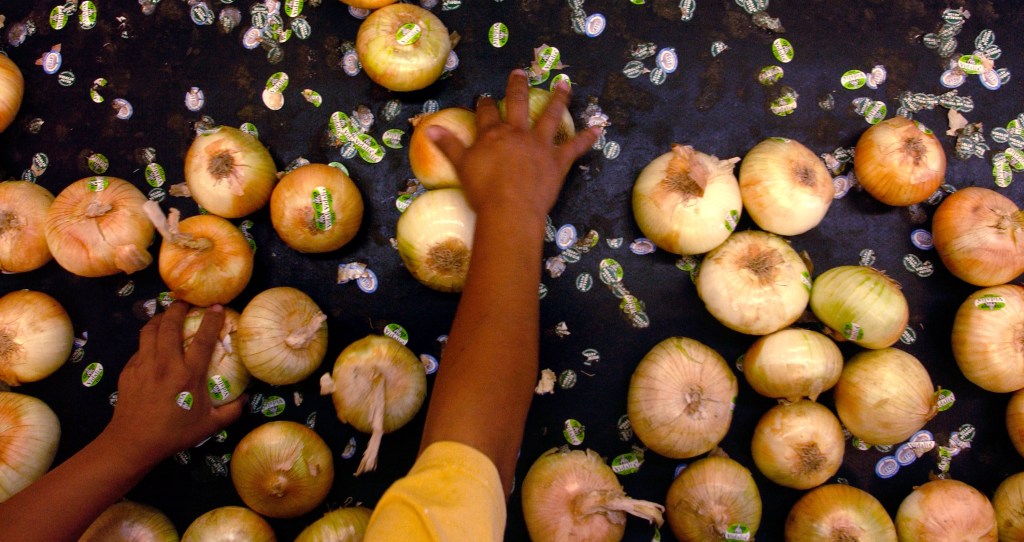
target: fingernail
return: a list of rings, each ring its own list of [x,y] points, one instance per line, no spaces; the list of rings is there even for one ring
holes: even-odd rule
[[[437,126],[432,125],[426,127],[426,135],[431,141],[436,142],[440,140],[443,134],[443,129]]]
[[[512,70],[512,74],[518,76],[525,77],[527,76],[526,72],[522,69],[517,68],[517,69]]]
[[[570,86],[566,81],[562,80],[561,80],[556,83],[555,88],[564,91],[568,91],[570,90]]]
[[[223,307],[219,304],[216,304],[208,308],[213,312],[221,312],[223,311]]]

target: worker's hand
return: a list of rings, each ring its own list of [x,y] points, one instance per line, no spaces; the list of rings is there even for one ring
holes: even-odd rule
[[[118,383],[118,397],[113,416],[105,432],[132,448],[130,457],[146,462],[158,462],[171,455],[195,445],[240,417],[244,398],[216,408],[212,403],[207,388],[207,372],[213,350],[224,320],[223,310],[218,304],[206,310],[201,324],[187,352],[183,351],[182,326],[190,305],[176,301],[167,311],[154,317],[141,330],[138,350],[121,372]],[[183,392],[191,395],[191,406],[187,409],[183,407],[187,400],[178,398]]]
[[[506,120],[502,121],[495,100],[485,96],[477,102],[476,114],[478,133],[476,141],[468,148],[442,126],[429,126],[427,133],[454,165],[468,201],[477,213],[496,212],[513,219],[539,218],[541,225],[555,202],[571,164],[591,147],[600,133],[600,128],[595,127],[582,132],[558,146],[553,140],[569,99],[570,90],[566,83],[558,84],[545,110],[531,129],[528,102],[529,87],[526,73],[516,69],[509,76],[505,98]]]

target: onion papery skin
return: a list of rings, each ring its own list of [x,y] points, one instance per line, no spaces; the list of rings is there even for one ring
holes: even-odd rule
[[[249,508],[262,515],[274,518],[291,518],[310,512],[324,500],[334,480],[334,466],[330,448],[318,434],[304,425],[290,421],[272,421],[257,427],[240,440],[232,455],[230,466],[231,479],[238,494]]]
[[[672,337],[659,342],[641,360],[631,378],[627,401],[627,414],[635,433],[646,446],[665,457],[681,459],[693,457],[711,450],[724,438],[732,421],[733,407],[738,391],[738,383],[731,369],[717,352],[696,340],[683,337]]]
[[[1006,424],[1010,439],[1019,454],[1024,458],[1024,390],[1019,390],[1011,395],[1006,412]]]
[[[0,391],[0,502],[3,502],[43,476],[49,469],[56,454],[61,432],[59,420],[52,410],[41,400],[34,397],[17,393]]]
[[[863,490],[844,484],[829,484],[813,489],[800,498],[791,509],[785,523],[785,542],[897,542],[897,534],[893,521],[884,507],[875,497]]]
[[[780,235],[790,236],[802,234],[817,226],[824,218],[835,196],[835,190],[831,175],[820,159],[804,145],[792,139],[780,138],[769,138],[754,146],[745,156],[740,166],[739,185],[743,203],[748,213],[757,225],[767,231]]]
[[[228,303],[240,294],[246,287],[252,275],[254,264],[254,253],[241,231],[226,219],[213,215],[197,215],[181,221],[178,231],[196,240],[205,240],[210,243],[200,248],[184,246],[165,239],[160,248],[158,265],[161,278],[170,289],[175,298],[201,307]]]
[[[253,298],[241,313],[237,335],[239,349],[243,362],[252,376],[272,385],[294,384],[306,378],[320,366],[327,349],[328,331],[326,321],[322,320],[312,333],[306,333],[316,320],[324,316],[315,302],[307,295],[299,290],[289,287],[276,287],[264,291]],[[308,336],[308,340],[294,346],[288,345],[289,337]]]
[[[972,486],[956,480],[946,479],[935,479],[915,488],[902,502],[897,511],[895,521],[899,542],[994,542],[998,540],[995,510],[987,497]]]
[[[936,210],[932,222],[934,246],[944,265],[952,274],[964,281],[977,286],[987,287],[1008,283],[1024,272],[1024,218],[1014,201],[999,193],[989,189],[977,187],[968,187],[957,191],[945,198]]]
[[[443,22],[432,13],[416,5],[399,3],[384,6],[370,14],[360,25],[356,39],[356,49],[360,62],[370,79],[389,90],[403,92],[423,89],[437,80],[442,73],[451,48],[451,39]],[[398,31],[406,24],[416,24],[423,33],[412,43],[402,45],[397,38]]]
[[[727,541],[726,533],[746,529],[751,541],[759,528],[762,514],[762,502],[758,488],[749,470],[735,460],[721,456],[709,456],[692,462],[677,476],[670,486],[666,498],[666,514],[669,525],[675,537],[681,541]]]
[[[101,277],[123,272],[130,274],[145,268],[153,261],[147,249],[153,239],[154,229],[141,208],[148,199],[134,185],[116,177],[87,177],[71,183],[55,199],[48,212],[45,229],[46,240],[54,259],[67,271],[83,277]],[[106,182],[106,187],[98,191],[90,190],[90,182],[95,186]],[[111,207],[100,215],[95,206]]]
[[[937,401],[929,374],[920,361],[909,353],[893,348],[858,352],[847,361],[834,391],[835,406],[840,420],[851,433],[867,443],[879,445],[894,445],[909,438],[937,414]]]
[[[754,335],[765,335],[782,329],[794,323],[803,314],[808,302],[811,286],[808,269],[798,253],[782,238],[769,233],[751,230],[735,233],[719,246],[706,255],[700,267],[696,282],[698,294],[710,313],[725,326],[739,332]]]
[[[953,357],[966,378],[976,385],[988,391],[999,393],[1013,392],[1024,388],[1024,287],[1008,284],[983,289],[976,292],[961,304],[954,319],[951,337]]]
[[[14,62],[4,54],[0,54],[0,134],[9,126],[16,116],[20,108],[24,93],[24,79],[20,70]]]
[[[522,507],[527,528],[532,542],[564,542],[577,541],[600,542],[617,542],[623,538],[628,513],[634,513],[634,509],[644,512],[640,516],[649,518],[661,526],[661,505],[628,498],[613,471],[595,451],[589,449],[564,451],[554,448],[540,456],[529,469],[522,483]]]
[[[867,129],[858,140],[854,154],[854,171],[860,184],[871,196],[885,204],[895,206],[907,206],[925,201],[940,187],[945,178],[946,158],[940,142],[932,132],[919,123],[900,116],[896,116],[885,120]]]
[[[276,542],[276,536],[271,526],[258,514],[247,508],[238,506],[224,506],[209,511],[196,518],[188,527],[182,536],[181,542]]]
[[[528,110],[529,126],[532,127],[545,110],[551,98],[551,92],[538,87],[530,87],[528,95]],[[572,116],[566,108],[562,113],[553,141],[557,145],[567,142],[575,136],[576,132]],[[506,103],[504,98],[498,101],[499,114],[502,120],[506,120]]]
[[[45,188],[29,181],[0,181],[0,273],[18,273],[31,271],[40,268],[52,259],[45,235],[45,225],[48,212],[55,197]]]
[[[469,205],[461,189],[448,188],[428,191],[415,199],[398,220],[396,236],[399,254],[405,266],[419,282],[433,289],[444,292],[461,292],[469,269],[476,217],[475,213]]]
[[[78,542],[179,542],[179,536],[172,522],[163,512],[151,506],[130,501],[121,501],[112,505],[95,520],[80,538]]]
[[[398,0],[341,0],[341,2],[352,7],[373,10],[396,2]]]
[[[433,189],[462,187],[453,164],[440,149],[426,134],[426,128],[430,126],[441,126],[457,138],[464,146],[469,147],[477,139],[476,114],[468,109],[455,107],[442,109],[434,113],[416,116],[412,121],[414,128],[409,144],[409,161],[413,174],[426,189]]]
[[[995,511],[1000,542],[1017,542],[1024,539],[1024,472],[1008,476],[997,488],[992,499],[992,504]]]
[[[691,146],[673,145],[672,150],[654,159],[642,170],[633,187],[632,202],[634,217],[643,234],[662,250],[682,255],[703,254],[717,247],[731,235],[742,213],[743,205],[733,167],[738,159],[722,160],[695,150]]]
[[[351,507],[332,510],[305,528],[293,542],[362,542],[372,511],[364,507]]]
[[[364,206],[361,194],[352,180],[341,169],[322,164],[310,164],[298,168],[285,175],[274,189],[270,202],[270,214],[274,229],[285,243],[294,250],[305,253],[322,253],[339,249],[353,239],[359,230],[363,218]],[[319,214],[323,218],[318,222],[314,206],[315,190],[325,189],[331,203]]]
[[[867,266],[839,266],[828,270],[815,279],[810,296],[810,306],[815,316],[839,337],[870,349],[886,348],[892,345],[900,338],[909,321],[909,306],[898,284],[881,272]]]
[[[216,406],[229,403],[239,398],[247,387],[250,380],[250,375],[243,362],[238,348],[237,330],[240,316],[238,312],[228,307],[223,307],[224,321],[213,350],[207,372],[207,386],[210,391],[212,403]],[[194,307],[187,313],[182,327],[183,347],[187,351],[200,327],[206,309]]]
[[[779,485],[796,489],[809,489],[820,485],[838,472],[844,456],[844,437],[838,418],[826,407],[809,400],[802,400],[795,403],[776,405],[762,416],[755,428],[752,441],[752,455],[757,468],[769,479]]]
[[[29,290],[17,290],[0,297],[0,383],[12,386],[38,381],[52,374],[66,362],[72,350],[74,336],[71,320],[64,308],[57,300],[45,293]]]
[[[748,382],[755,391],[763,396],[795,402],[805,397],[816,401],[819,394],[832,388],[838,380],[842,370],[843,362],[842,353],[833,341],[821,333],[799,328],[787,328],[762,337],[752,344],[743,357],[743,372]]]
[[[273,159],[268,151],[258,139],[239,129],[228,126],[220,126],[210,131],[200,134],[193,141],[185,157],[185,177],[188,188],[194,200],[208,212],[226,218],[237,218],[253,213],[267,204],[273,190],[277,172]]]

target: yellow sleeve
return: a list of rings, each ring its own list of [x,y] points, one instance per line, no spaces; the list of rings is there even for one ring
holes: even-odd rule
[[[471,446],[451,441],[434,442],[423,451],[408,474],[394,483],[384,494],[374,509],[363,542],[466,542],[502,541],[506,520],[506,508],[503,490],[497,469],[488,457]]]

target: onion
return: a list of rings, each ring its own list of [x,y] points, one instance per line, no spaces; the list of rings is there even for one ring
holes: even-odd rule
[[[24,92],[24,79],[17,65],[4,54],[0,54],[0,134],[8,127],[14,119],[20,107]]]
[[[689,458],[709,451],[723,439],[731,423],[735,398],[738,392],[737,380],[723,358],[711,348],[693,339],[673,336],[658,343],[642,359],[632,375],[628,393],[627,414],[634,431],[644,444],[657,453],[670,458]]]
[[[129,274],[145,268],[153,261],[147,248],[152,241],[154,230],[141,207],[148,199],[135,186],[121,179],[112,177],[89,177],[71,183],[56,197],[47,214],[45,234],[50,251],[57,262],[65,269],[77,275],[91,277],[112,275],[122,271]]]
[[[947,479],[935,479],[915,488],[901,503],[896,514],[895,524],[900,542],[996,542],[998,537],[995,512],[987,497],[978,490],[963,482]]]
[[[932,223],[932,230],[935,248],[946,268],[954,275],[964,281],[977,286],[992,286],[1010,282],[1024,271],[1024,215],[1015,202],[995,191],[978,187],[968,187],[957,191],[945,198],[935,212]]]
[[[245,507],[233,506],[223,506],[209,511],[196,518],[188,527],[182,536],[181,542],[276,542],[276,536],[271,526],[260,515]]]
[[[757,468],[769,479],[779,485],[796,489],[807,489],[818,486],[837,473],[844,457],[844,435],[838,419],[827,407],[809,400],[802,400],[794,403],[781,403],[773,407],[762,416],[755,428],[752,441],[752,455]]]
[[[805,396],[816,401],[819,394],[832,388],[838,380],[842,370],[843,358],[839,349],[831,339],[814,331],[796,328],[787,328],[760,338],[750,346],[743,358],[743,373],[751,387],[758,393],[767,397],[784,399],[794,403]]]
[[[540,88],[530,87],[528,93],[528,113],[529,125],[531,128],[545,110],[551,98],[551,92]],[[553,141],[557,146],[568,141],[574,137],[576,132],[572,116],[567,109],[564,109],[555,133]],[[505,121],[506,115],[506,107],[505,98],[498,101],[497,105],[499,109],[500,118]]]
[[[698,294],[712,316],[729,328],[746,334],[765,335],[784,328],[795,322],[803,313],[807,305],[811,286],[807,267],[797,252],[782,238],[765,232],[745,231],[734,234],[719,246],[706,255],[700,267],[696,282]]]
[[[1008,403],[1006,414],[1006,424],[1010,439],[1018,453],[1024,457],[1024,390],[1017,390],[1011,397]]]
[[[239,129],[228,126],[219,126],[211,131],[200,134],[193,141],[185,157],[185,177],[189,191],[196,202],[209,212],[227,218],[238,218],[257,211],[269,201],[276,179],[276,167],[270,154],[258,139]]]
[[[262,515],[274,518],[291,518],[310,512],[323,501],[330,489],[334,479],[334,467],[330,448],[318,434],[304,425],[290,421],[271,421],[256,428],[240,440],[232,455],[230,465],[231,478],[237,492],[247,506]]]
[[[821,222],[835,197],[835,190],[831,176],[822,161],[809,149],[795,140],[782,138],[769,138],[754,146],[745,156],[740,166],[739,185],[743,203],[754,222],[764,230],[781,235],[797,235],[807,232]]]
[[[672,150],[654,159],[642,170],[633,187],[632,202],[634,216],[643,234],[660,248],[674,254],[687,255],[702,254],[716,248],[732,233],[741,215],[743,206],[736,178],[733,174],[733,167],[738,158],[723,160],[694,150],[692,146],[673,145]]]
[[[73,327],[68,314],[57,300],[42,292],[27,290],[11,291],[0,298],[0,382],[9,386],[15,386],[28,382],[36,382],[52,374],[65,363],[71,352],[73,344]]]
[[[993,496],[992,503],[996,517],[1000,542],[1015,542],[1024,539],[1024,472],[1009,476],[1001,482]]]
[[[979,290],[962,303],[955,316],[951,335],[953,356],[961,370],[968,380],[985,390],[998,393],[1011,392],[1024,388],[1024,287],[1008,284]]]
[[[886,204],[896,206],[907,206],[925,201],[940,187],[944,180],[946,165],[946,158],[941,144],[932,131],[915,121],[896,115],[870,127],[859,137],[854,154],[854,171],[861,186],[873,197]]]
[[[340,0],[345,4],[356,8],[369,9],[373,10],[395,2],[397,0]]]
[[[362,542],[371,514],[371,510],[364,507],[352,507],[333,510],[327,513],[322,517],[304,529],[293,542]]]
[[[236,400],[248,386],[250,375],[241,358],[237,346],[237,331],[240,316],[238,312],[228,307],[223,307],[224,321],[213,350],[207,372],[207,385],[214,405],[219,406]],[[183,348],[187,350],[199,328],[205,313],[205,308],[194,307],[186,315],[182,326],[183,340]]]
[[[475,113],[466,109],[456,107],[442,109],[434,113],[417,115],[410,121],[414,127],[409,146],[409,161],[413,174],[426,189],[461,187],[455,167],[443,152],[426,134],[426,128],[430,126],[441,126],[457,138],[464,146],[469,147],[476,140],[477,130]]]
[[[847,361],[834,391],[835,406],[840,420],[851,433],[867,443],[882,445],[894,445],[909,438],[937,414],[937,400],[929,374],[923,365],[913,355],[894,348],[858,352]]]
[[[693,462],[678,475],[669,488],[666,500],[666,513],[669,526],[677,539],[684,541],[752,540],[760,525],[762,513],[762,502],[758,488],[749,470],[736,461],[724,456],[713,455]],[[731,538],[727,535],[747,535],[747,539],[736,536]]]
[[[840,266],[827,270],[815,279],[810,297],[810,307],[817,318],[835,332],[835,336],[851,341],[863,347],[874,349],[889,347],[897,341],[904,331],[909,320],[909,307],[899,285],[881,272],[867,266]]]
[[[241,231],[225,219],[214,215],[199,215],[188,218],[180,222],[177,209],[172,209],[169,217],[165,217],[156,202],[149,201],[144,204],[144,211],[164,238],[159,255],[159,271],[162,279],[171,290],[174,297],[194,305],[205,306],[227,303],[239,295],[247,285],[253,272],[254,260],[253,251]]]
[[[300,252],[309,253],[319,253],[333,251],[345,245],[356,235],[362,221],[364,206],[359,190],[349,177],[341,169],[321,164],[310,164],[298,168],[285,175],[273,191],[270,202],[270,213],[273,227],[288,246]]]
[[[585,541],[590,542],[617,542],[623,538],[628,513],[642,518],[661,526],[664,507],[659,504],[627,497],[614,472],[594,450],[580,450],[562,451],[554,447],[540,456],[532,465],[523,480],[522,493],[523,512],[528,532],[533,542]]]
[[[179,542],[178,534],[172,522],[163,512],[151,506],[129,501],[120,501],[110,506],[94,521],[80,538],[79,542],[137,541],[142,542]]]
[[[352,343],[341,352],[336,360],[332,375],[324,374],[321,380],[321,394],[331,393],[338,417],[342,422],[351,424],[359,431],[372,435],[355,475],[374,470],[382,436],[403,427],[420,410],[426,394],[426,375],[422,364],[412,351],[396,340],[384,336],[370,335]]]
[[[853,542],[897,542],[897,535],[893,521],[884,507],[875,497],[863,490],[844,484],[831,484],[816,488],[802,496],[791,509],[785,523],[785,542],[823,541],[832,542],[848,541]]]
[[[292,287],[275,287],[264,291],[254,297],[242,312],[238,324],[237,343],[243,362],[252,376],[272,385],[281,385],[297,383],[307,377],[320,366],[327,349],[327,333],[326,316],[308,295]]]
[[[449,188],[429,191],[417,197],[398,220],[396,237],[400,256],[406,267],[419,282],[433,289],[445,292],[460,292],[465,282],[470,262],[476,216],[460,189]]]
[[[17,393],[0,391],[0,503],[5,501],[44,475],[49,469],[56,454],[61,432],[59,421],[53,411],[41,400],[34,397]]]
[[[55,198],[45,187],[26,181],[0,181],[0,273],[17,273],[35,270],[50,261],[52,257],[46,242],[44,227],[49,209]]]
[[[439,78],[442,73],[451,48],[451,40],[443,23],[432,13],[418,6],[410,4],[389,4],[371,13],[360,25],[356,39],[356,49],[359,60],[370,79],[389,90],[398,91],[412,91],[427,87]]]

